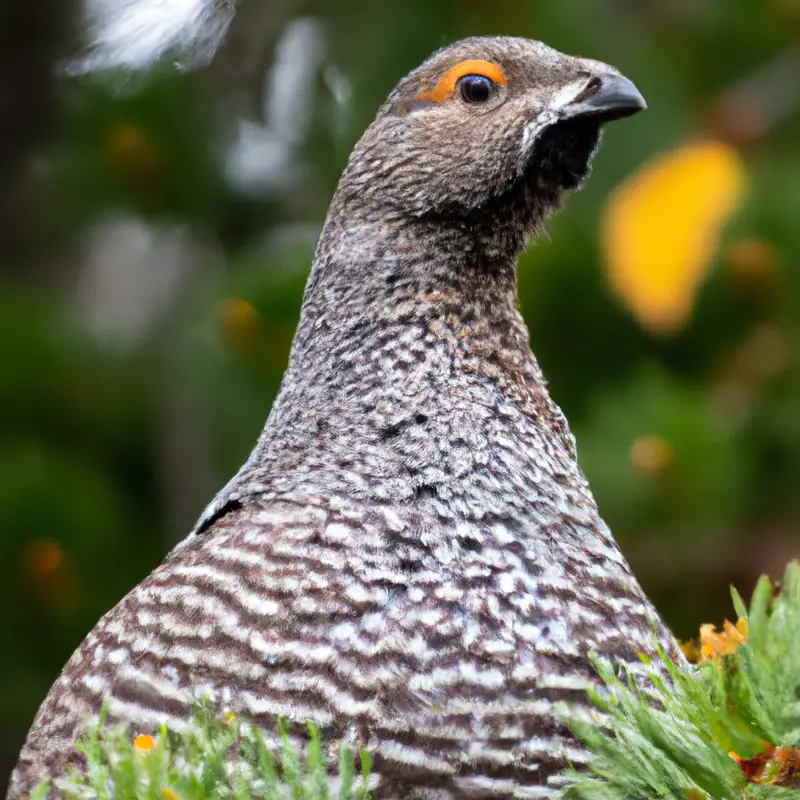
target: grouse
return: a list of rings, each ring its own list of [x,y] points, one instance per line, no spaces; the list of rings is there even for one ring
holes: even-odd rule
[[[604,123],[646,108],[634,84],[603,62],[563,55],[541,43],[520,38],[480,37],[446,46],[401,80],[354,149],[336,190],[315,254],[287,370],[262,435],[244,466],[208,507],[194,530],[155,571],[104,616],[72,656],[38,712],[12,778],[9,798],[16,798],[69,763],[80,726],[106,702],[110,717],[142,731],[160,721],[179,729],[202,696],[272,732],[277,717],[317,722],[327,740],[360,743],[374,755],[373,794],[376,800],[555,797],[567,762],[579,766],[588,760],[555,711],[560,702],[585,703],[585,688],[592,683],[591,651],[633,663],[658,640],[672,648],[672,638],[643,593],[602,518],[577,462],[574,438],[548,392],[517,306],[516,257],[587,174]]]

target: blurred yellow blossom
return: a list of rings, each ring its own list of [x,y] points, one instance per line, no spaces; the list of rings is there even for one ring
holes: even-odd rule
[[[733,242],[725,254],[725,260],[732,276],[738,284],[748,288],[757,288],[765,285],[770,286],[775,282],[780,258],[777,249],[767,242],[753,237],[748,237]]]
[[[175,792],[168,788],[163,788],[162,793],[167,800],[179,800],[179,799]]]
[[[74,598],[77,590],[77,575],[73,564],[60,543],[53,539],[43,538],[31,541],[24,550],[22,556],[22,573],[26,584],[39,601],[50,607],[64,607],[65,603]]]
[[[659,436],[648,434],[638,437],[632,444],[629,454],[630,461],[637,470],[652,475],[656,475],[665,471],[671,464],[674,458],[674,451],[671,444]]]
[[[245,356],[253,354],[258,348],[261,331],[261,322],[259,314],[255,307],[247,300],[240,298],[229,298],[222,301],[219,308],[219,314],[220,324],[225,341],[230,351],[239,356]]]
[[[717,248],[720,231],[741,202],[745,180],[744,167],[738,152],[731,146],[720,141],[707,140],[689,143],[645,165],[614,193],[606,210],[602,230],[602,245],[608,267],[611,285],[642,326],[653,333],[670,334],[679,331],[689,318],[700,286]]]
[[[134,748],[141,753],[148,753],[154,749],[156,743],[153,736],[146,734],[138,734],[133,741]]]
[[[155,141],[136,124],[124,122],[119,122],[108,130],[105,143],[107,156],[110,162],[120,176],[133,182],[138,186],[143,178],[151,178],[163,165],[163,158]]]
[[[39,580],[50,578],[59,572],[64,562],[64,551],[59,543],[50,539],[39,539],[31,542],[27,547],[24,557],[28,574],[34,579]]]
[[[111,154],[117,157],[130,158],[137,158],[148,149],[147,139],[139,126],[129,123],[120,123],[110,128],[108,134],[107,145]]]

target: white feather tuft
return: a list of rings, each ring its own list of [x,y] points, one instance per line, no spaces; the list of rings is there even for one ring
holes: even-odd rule
[[[181,67],[199,66],[208,63],[221,43],[233,18],[238,0],[86,0],[86,8],[89,21],[90,39],[87,54],[69,67],[70,72],[80,74],[98,70],[147,68],[167,54],[173,55]]]

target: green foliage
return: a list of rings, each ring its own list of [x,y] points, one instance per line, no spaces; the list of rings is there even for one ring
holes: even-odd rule
[[[770,746],[800,748],[800,563],[789,564],[780,592],[773,597],[773,585],[763,577],[755,591],[748,611],[734,589],[733,596],[737,613],[748,620],[748,639],[731,654],[710,658],[696,667],[684,663],[676,664],[661,651],[661,663],[644,662],[646,678],[637,680],[629,668],[621,678],[607,660],[596,658],[594,664],[608,692],[591,692],[591,697],[598,710],[591,720],[570,716],[570,725],[593,754],[589,777],[573,773],[565,797],[587,800],[654,800],[661,798],[709,798],[713,800],[787,800],[798,797],[798,789],[781,785],[780,763],[768,763],[758,782],[750,782],[731,754],[750,760]]]
[[[86,758],[85,770],[73,766],[65,777],[55,779],[54,784],[70,800],[247,800],[254,797],[266,800],[370,800],[367,785],[371,764],[369,756],[363,751],[359,754],[361,774],[356,780],[354,754],[343,742],[330,750],[338,752],[338,773],[330,771],[330,757],[324,751],[319,729],[312,724],[308,725],[309,741],[302,756],[291,739],[288,724],[281,719],[275,741],[268,742],[257,728],[240,722],[232,713],[223,720],[216,717],[208,704],[200,704],[185,732],[178,733],[161,726],[156,737],[133,737],[125,726],[110,727],[105,724],[105,709],[97,722],[89,726],[76,747]],[[46,781],[33,791],[30,800],[45,800],[48,789]],[[277,764],[270,745],[278,750]]]
[[[590,425],[584,430],[576,430],[580,461],[597,496],[607,498],[603,512],[612,516],[622,526],[635,530],[653,523],[674,529],[674,535],[689,540],[701,529],[705,536],[712,535],[715,527],[735,518],[740,511],[748,476],[735,442],[727,437],[708,394],[673,379],[663,370],[651,364],[640,369],[628,380],[597,396]],[[669,449],[668,459],[661,469],[644,470],[628,457],[630,448],[643,431],[660,439]]]
[[[107,80],[85,79],[71,86],[66,96],[68,127],[61,142],[59,185],[68,200],[69,212],[64,218],[79,227],[109,215],[110,210],[133,210],[145,217],[190,220],[194,226],[212,226],[225,190],[220,174],[219,156],[208,136],[196,136],[198,130],[212,131],[212,124],[203,111],[203,102],[185,74],[160,65],[136,81],[118,85]]]

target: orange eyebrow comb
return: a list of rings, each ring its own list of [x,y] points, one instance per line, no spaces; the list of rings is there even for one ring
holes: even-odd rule
[[[473,74],[485,76],[497,84],[505,86],[508,80],[502,68],[496,64],[485,60],[477,59],[472,59],[460,62],[448,70],[437,82],[431,90],[422,92],[417,95],[417,100],[440,103],[445,101],[453,96],[458,80],[464,76]]]

